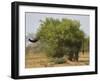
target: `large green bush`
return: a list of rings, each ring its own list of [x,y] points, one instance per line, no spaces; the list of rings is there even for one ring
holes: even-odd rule
[[[41,21],[40,27],[37,33],[37,37],[39,37],[41,45],[42,45],[44,50],[47,54],[49,56],[55,58],[60,58],[64,56],[64,54],[68,53],[69,51],[73,51],[80,48],[77,48],[79,47],[74,45],[76,45],[83,40],[84,36],[84,34],[82,30],[80,30],[80,22],[75,20],[67,19],[59,19],[47,18],[43,21]]]

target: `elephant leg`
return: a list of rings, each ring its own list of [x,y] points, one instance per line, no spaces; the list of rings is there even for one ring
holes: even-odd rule
[[[75,61],[79,62],[77,61],[79,61],[79,54],[80,53],[76,52],[74,57]]]
[[[69,54],[68,58],[71,62],[73,59],[73,53],[72,52],[70,53]]]

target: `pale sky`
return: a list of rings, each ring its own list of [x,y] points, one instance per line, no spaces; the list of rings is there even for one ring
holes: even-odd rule
[[[83,30],[85,32],[86,36],[89,36],[90,30],[90,20],[89,15],[85,15],[73,14],[58,14],[44,13],[37,13],[31,12],[33,13],[26,12],[25,16],[26,18],[26,22],[25,20],[26,24],[26,35],[29,33],[36,33],[37,29],[38,29],[40,24],[40,20],[45,20],[46,17],[51,17],[56,19],[60,19],[65,18],[76,20],[80,21],[81,27],[80,26],[81,30]]]

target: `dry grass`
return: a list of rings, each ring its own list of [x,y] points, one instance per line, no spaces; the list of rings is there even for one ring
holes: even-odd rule
[[[66,60],[66,62],[62,64],[55,64],[52,62],[50,62],[50,60],[45,54],[41,53],[36,53],[34,54],[30,52],[31,53],[26,54],[25,59],[25,68],[29,68],[42,67],[54,67],[61,66],[59,67],[64,66],[76,66],[85,65],[89,65],[89,53],[83,53],[85,54],[80,53],[79,60],[79,62],[74,62],[70,61],[65,58]]]

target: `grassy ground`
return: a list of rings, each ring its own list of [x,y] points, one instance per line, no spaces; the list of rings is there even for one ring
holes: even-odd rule
[[[73,62],[66,59],[68,58],[65,58],[65,63],[61,64],[54,64],[56,63],[49,61],[52,60],[45,55],[46,54],[40,53],[34,53],[34,54],[30,52],[31,53],[26,54],[25,59],[25,68],[29,68],[42,67],[55,67],[59,66],[57,67],[66,66],[78,66],[85,65],[89,65],[89,53],[83,53],[85,54],[81,53],[80,52],[79,61],[80,62]]]

